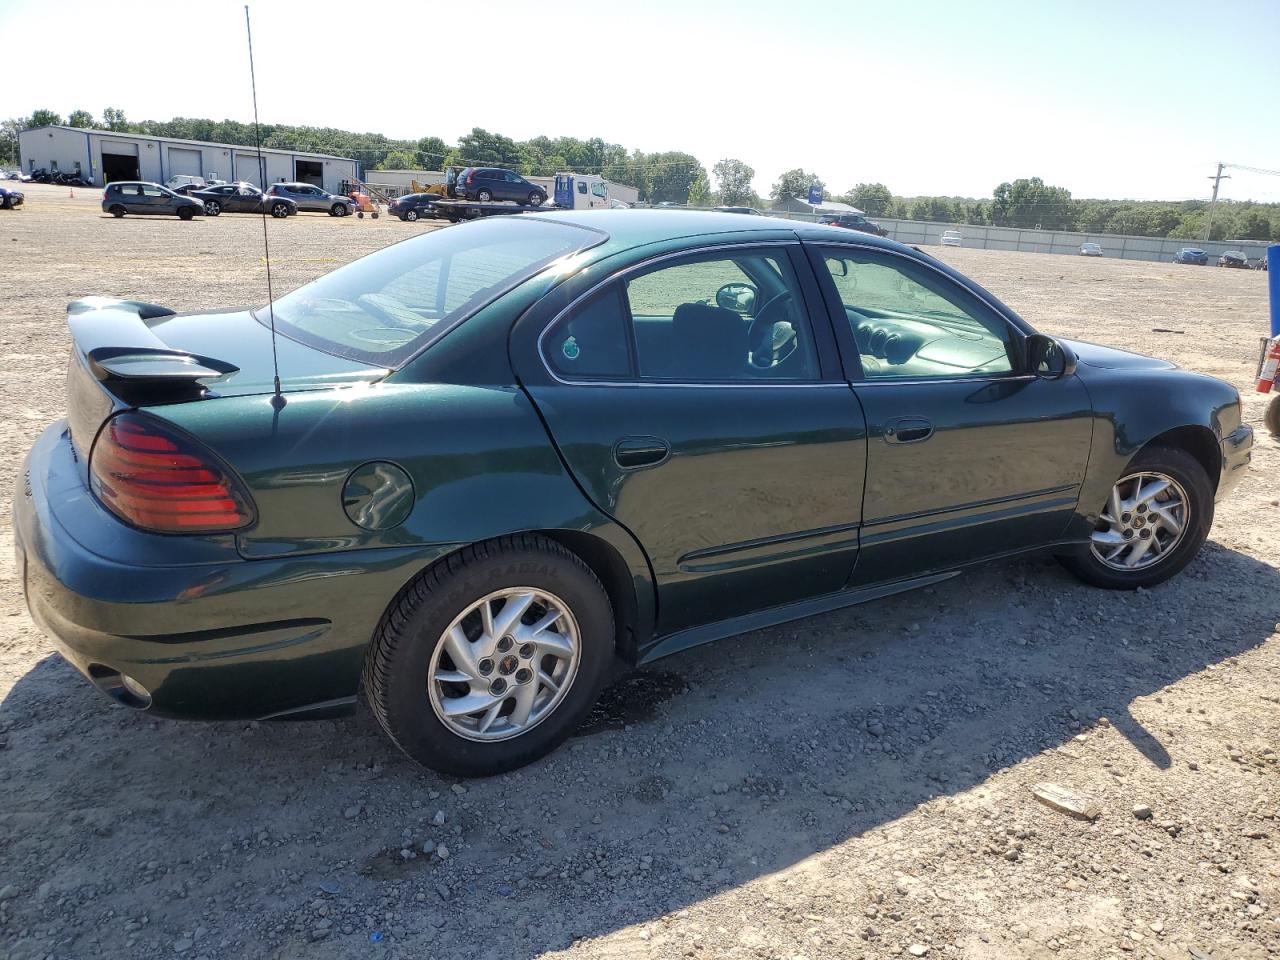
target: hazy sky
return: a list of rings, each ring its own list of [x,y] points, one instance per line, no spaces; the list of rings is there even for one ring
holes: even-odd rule
[[[1279,170],[1280,0],[1204,2],[905,0],[684,0],[419,3],[256,0],[252,5],[262,120],[373,131],[410,139],[433,133],[451,142],[475,125],[519,139],[541,134],[600,138],[647,151],[683,148],[709,168],[722,157],[738,157],[756,168],[756,188],[764,194],[781,171],[798,166],[817,173],[838,193],[861,181],[881,181],[897,194],[988,195],[999,181],[1037,175],[1082,197],[1181,199],[1206,196],[1216,160]],[[207,0],[195,3],[0,0],[0,117],[28,114],[38,106],[57,110],[122,108],[130,119],[167,119],[175,115],[248,120],[252,117],[242,3]],[[1280,201],[1280,179],[1233,170],[1222,196]]]

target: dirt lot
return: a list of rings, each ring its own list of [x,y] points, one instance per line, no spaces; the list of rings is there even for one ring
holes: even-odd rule
[[[1169,585],[1132,595],[1084,588],[1049,561],[997,565],[927,590],[703,647],[622,681],[585,733],[545,761],[516,774],[458,785],[419,770],[390,748],[364,714],[340,723],[197,725],[154,720],[106,702],[57,657],[27,617],[6,547],[0,604],[0,957],[569,958],[1145,957],[1246,958],[1280,955],[1280,572],[1277,444],[1260,432],[1254,472],[1221,511],[1203,556]],[[1,523],[22,454],[40,429],[63,412],[66,301],[87,294],[125,295],[190,310],[262,300],[261,223],[248,216],[184,222],[102,218],[95,192],[32,186],[26,210],[0,213],[4,297],[0,304]],[[1263,405],[1251,392],[1258,337],[1265,327],[1265,276],[1252,272],[950,249],[943,253],[1044,329],[1154,354],[1235,383],[1258,429]],[[309,216],[270,224],[278,292],[423,226]],[[1030,787],[1044,780],[1078,791],[1102,807],[1097,822],[1079,822],[1036,803]]]

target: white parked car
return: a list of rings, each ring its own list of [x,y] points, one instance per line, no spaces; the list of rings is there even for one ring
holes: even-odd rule
[[[943,232],[941,239],[941,245],[946,246],[953,246],[958,247],[962,246],[962,236],[960,231],[956,230],[948,230]]]
[[[1095,242],[1085,242],[1080,245],[1079,254],[1083,256],[1094,256],[1099,257],[1103,256],[1103,251],[1100,245]]]

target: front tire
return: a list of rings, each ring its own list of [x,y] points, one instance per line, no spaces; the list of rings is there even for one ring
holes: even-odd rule
[[[403,215],[402,219],[413,223],[419,219],[418,211],[414,209],[410,209]]]
[[[490,202],[492,199],[491,191],[483,189],[477,192],[477,196],[476,198],[478,202]]]
[[[330,215],[334,217],[341,217],[347,215],[347,207],[343,204],[335,203],[330,209]]]
[[[539,191],[536,190],[529,193],[528,200],[529,205],[536,207],[541,205],[546,199],[546,195]]]
[[[363,685],[375,717],[390,739],[409,757],[438,772],[464,776],[489,776],[523,766],[553,750],[580,724],[604,684],[613,657],[614,623],[609,599],[593,572],[576,556],[555,542],[531,535],[517,535],[473,545],[431,567],[401,591],[379,624],[365,662]]]
[[[204,203],[206,216],[216,217],[220,215],[221,211],[221,207],[220,202],[211,200]]]
[[[189,221],[193,219],[194,213],[191,207],[183,207],[178,210],[178,216],[180,220]]]
[[[270,209],[270,213],[272,217],[280,219],[289,216],[289,209],[286,204],[277,202],[271,205]]]
[[[1117,481],[1107,504],[1103,506],[1088,548],[1061,560],[1082,581],[1108,589],[1149,588],[1176,575],[1196,557],[1209,533],[1214,513],[1214,491],[1206,470],[1196,458],[1181,448],[1154,446],[1140,451]]]

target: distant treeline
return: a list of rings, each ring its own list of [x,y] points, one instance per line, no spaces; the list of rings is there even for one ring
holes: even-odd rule
[[[1140,236],[1203,239],[1209,205],[1208,200],[1164,201],[1142,201],[1075,199],[1066,189],[1045,184],[1038,177],[999,184],[991,199],[931,196],[921,197],[896,197],[882,184],[859,184],[840,198],[873,216],[961,224],[987,225]],[[1209,238],[1215,240],[1280,240],[1280,205],[1222,200],[1215,209]]]
[[[1207,200],[1141,201],[1074,199],[1069,191],[1033,177],[999,184],[989,198],[935,196],[897,197],[882,183],[859,183],[842,195],[827,189],[818,175],[797,167],[782,174],[773,185],[767,201],[753,191],[754,169],[740,159],[724,158],[711,167],[714,189],[705,167],[691,154],[680,151],[646,153],[596,138],[538,137],[521,142],[477,127],[453,144],[432,135],[408,141],[332,128],[262,124],[262,146],[356,158],[366,172],[381,169],[439,169],[452,165],[501,166],[529,175],[549,175],[562,171],[600,174],[611,181],[636,187],[641,201],[696,205],[742,205],[760,207],[806,196],[815,183],[828,199],[843,200],[874,216],[960,224],[989,225],[1112,234],[1198,239],[1203,237],[1209,206]],[[121,110],[108,107],[98,121],[89,111],[74,110],[65,121],[68,125],[241,145],[254,144],[254,126],[236,121],[180,118],[163,121],[129,121]],[[1280,205],[1222,200],[1214,213],[1210,239],[1280,240]],[[0,121],[0,164],[17,162],[17,132],[28,127],[65,123],[62,117],[51,110],[37,110],[30,116]]]

